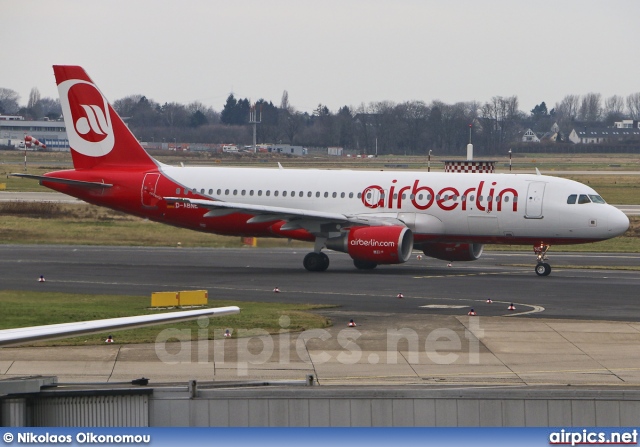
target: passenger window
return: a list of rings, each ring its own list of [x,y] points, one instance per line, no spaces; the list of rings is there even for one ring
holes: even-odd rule
[[[246,194],[246,190],[242,190],[241,193],[242,196],[245,196]]]
[[[575,204],[577,199],[577,194],[572,194],[570,195],[569,195],[567,200],[567,204]]]
[[[235,190],[233,192],[234,197],[236,194],[237,196],[237,192],[239,191]]]
[[[504,202],[507,203],[509,202],[509,196],[505,196],[504,198]]]
[[[266,196],[270,196],[270,190],[267,190],[265,193]]]
[[[357,194],[357,198],[360,199],[361,199],[362,195],[362,193],[360,192]]]
[[[316,198],[319,198],[320,196],[320,192],[316,192]]]
[[[402,200],[404,200],[406,199],[406,194],[402,194],[402,198],[401,196]]]
[[[478,202],[482,202],[483,200],[483,196],[478,196]]]
[[[341,194],[341,198],[345,198],[345,194],[343,191]]]
[[[291,191],[291,197],[295,197],[295,191]],[[300,196],[302,196],[302,193],[300,193]]]
[[[258,190],[258,196],[262,196],[262,190]]]
[[[474,200],[475,195],[474,197],[474,195],[470,195],[469,197],[469,201],[473,202]]]
[[[200,193],[203,194],[205,193],[205,190],[203,189],[201,189]]]
[[[283,197],[286,197],[287,195],[287,191],[283,191]]]
[[[225,191],[225,195],[229,195],[229,191],[227,188]]]
[[[307,197],[312,197],[312,193],[310,190],[307,194]]]
[[[328,192],[325,192],[324,195],[325,198],[328,198]]]
[[[217,191],[217,195],[221,195],[221,189],[218,189]]]
[[[275,191],[274,192],[274,196],[276,196],[277,197],[279,193],[277,190]]]
[[[349,198],[353,198],[353,192],[350,192],[349,194]]]
[[[332,193],[332,198],[336,198],[337,197],[337,193],[335,192]]]
[[[254,190],[250,190],[249,195],[252,196],[254,195]]]
[[[579,196],[578,203],[578,204],[582,204],[591,203],[590,199],[589,199],[588,195],[582,194]]]
[[[211,195],[213,194],[213,190],[211,189],[209,189],[208,194]]]

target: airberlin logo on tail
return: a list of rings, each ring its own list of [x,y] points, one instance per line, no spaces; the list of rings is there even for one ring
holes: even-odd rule
[[[66,125],[70,145],[72,149],[86,156],[97,157],[106,155],[113,149],[115,141],[109,110],[109,106],[105,98],[93,84],[82,80],[72,79],[63,82],[58,86],[59,90],[61,105]]]

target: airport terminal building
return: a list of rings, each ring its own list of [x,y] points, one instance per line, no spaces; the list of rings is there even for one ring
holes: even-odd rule
[[[25,149],[25,144],[24,137],[27,135],[34,137],[47,146],[47,149],[54,151],[69,151],[69,144],[64,121],[28,121],[20,116],[12,116],[0,115],[0,147],[12,147],[18,149]]]

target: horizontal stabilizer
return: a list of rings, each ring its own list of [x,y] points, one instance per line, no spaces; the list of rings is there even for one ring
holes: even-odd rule
[[[38,180],[42,183],[42,181],[65,184],[81,187],[90,188],[109,188],[113,186],[112,184],[103,183],[99,182],[91,182],[76,180],[36,175],[17,173],[12,173],[11,176],[33,179]]]

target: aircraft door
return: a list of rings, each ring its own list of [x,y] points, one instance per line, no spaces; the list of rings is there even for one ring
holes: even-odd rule
[[[539,219],[543,218],[543,199],[546,182],[531,182],[528,187],[527,196],[526,209],[525,214],[525,218],[534,219]]]
[[[161,197],[156,194],[156,188],[161,174],[155,173],[147,173],[144,178],[141,191],[141,197],[142,205],[146,207],[156,207],[158,202],[161,200]]]

